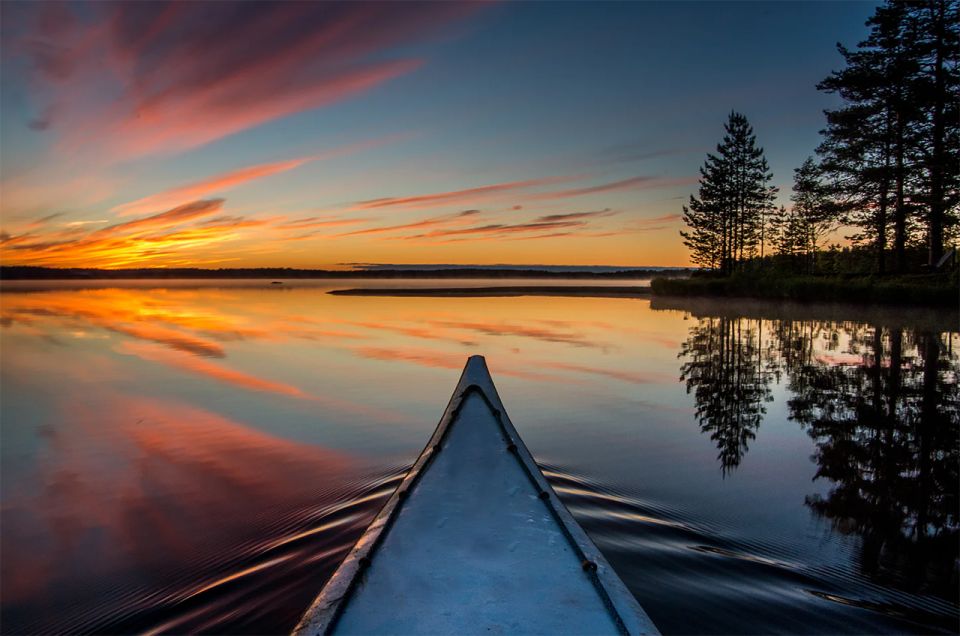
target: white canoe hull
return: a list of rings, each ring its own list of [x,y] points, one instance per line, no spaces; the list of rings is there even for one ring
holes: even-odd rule
[[[409,634],[420,633],[471,634],[657,634],[656,628],[611,567],[557,497],[510,422],[481,355],[470,358],[437,429],[413,467],[327,583],[295,629],[296,636],[324,634]]]

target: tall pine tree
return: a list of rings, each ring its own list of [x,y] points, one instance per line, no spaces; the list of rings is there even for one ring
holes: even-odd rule
[[[722,271],[726,271],[731,231],[728,209],[728,177],[724,160],[716,155],[708,153],[706,161],[700,169],[699,197],[691,195],[688,206],[683,206],[683,220],[691,230],[680,232],[685,244],[690,250],[690,257],[692,262],[702,268]]]
[[[818,149],[825,170],[831,175],[836,195],[847,204],[846,222],[861,229],[851,238],[857,243],[873,245],[877,253],[877,270],[886,271],[886,249],[892,243],[895,271],[906,271],[909,246],[927,243],[929,264],[935,264],[942,254],[945,237],[949,238],[957,223],[958,177],[960,173],[960,148],[957,144],[960,126],[956,96],[960,81],[958,73],[958,44],[960,28],[958,0],[886,1],[867,22],[871,33],[854,51],[838,45],[847,67],[835,72],[817,86],[821,90],[837,94],[846,102],[842,107],[828,112],[823,144]]]
[[[741,263],[756,256],[763,236],[764,216],[771,209],[777,190],[768,184],[772,177],[762,148],[757,145],[755,134],[745,116],[732,111],[725,126],[725,134],[715,154],[709,154],[702,168],[698,196],[691,195],[688,206],[684,206],[683,218],[690,230],[680,232],[685,244],[691,251],[691,260],[701,267],[713,269],[729,274]]]
[[[936,265],[943,253],[945,240],[955,237],[960,222],[957,212],[960,183],[960,100],[956,97],[960,91],[960,3],[955,0],[910,0],[904,4],[914,33],[911,52],[916,64],[917,72],[914,95],[922,114],[919,124],[919,152],[924,169],[924,184],[921,200],[926,206],[928,262],[930,266]]]
[[[801,166],[795,170],[793,190],[791,197],[793,204],[791,214],[794,218],[789,230],[797,235],[793,240],[796,245],[800,246],[799,252],[807,256],[807,264],[811,272],[816,268],[816,255],[821,241],[836,225],[837,210],[827,188],[822,182],[820,168],[811,157],[808,157]]]

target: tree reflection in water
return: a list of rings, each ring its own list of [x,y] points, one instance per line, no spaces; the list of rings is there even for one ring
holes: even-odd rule
[[[766,411],[764,404],[772,400],[770,385],[770,374],[765,372],[765,364],[762,343],[762,321],[721,317],[701,319],[698,325],[691,328],[689,337],[681,347],[680,356],[687,359],[681,366],[681,380],[686,382],[687,391],[695,396],[696,416],[703,433],[710,433],[710,438],[717,443],[718,458],[724,474],[738,466],[752,441]]]
[[[918,591],[928,591],[945,595],[956,589],[955,571],[960,533],[958,514],[958,424],[960,420],[960,393],[957,382],[956,355],[939,333],[877,326],[852,334],[849,345],[862,353],[862,363],[829,365],[809,359],[789,371],[794,395],[789,402],[791,417],[802,424],[816,444],[817,479],[828,478],[833,486],[827,496],[807,496],[806,503],[815,513],[831,521],[838,531],[862,535],[861,569],[872,578]]]
[[[956,334],[930,325],[905,327],[892,321],[871,323],[828,320],[765,319],[727,315],[698,318],[681,349],[681,378],[694,397],[698,424],[716,442],[724,475],[741,463],[763,420],[773,383],[785,383],[790,420],[798,421],[814,442],[815,479],[830,480],[829,493],[806,496],[806,505],[840,532],[862,536],[859,561],[862,572],[875,581],[918,592],[956,598],[960,532],[960,449],[960,399],[958,353],[954,350]]]

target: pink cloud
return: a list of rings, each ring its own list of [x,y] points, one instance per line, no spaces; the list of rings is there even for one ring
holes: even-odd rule
[[[493,184],[466,189],[405,197],[391,197],[362,201],[356,205],[361,209],[370,209],[392,207],[428,207],[442,205],[472,205],[478,201],[511,192],[529,189],[540,186],[573,181],[583,177],[573,176],[559,176]]]
[[[400,60],[362,66],[319,79],[317,84],[290,93],[283,90],[281,77],[263,78],[260,89],[269,99],[232,100],[239,91],[237,87],[215,86],[173,99],[167,99],[139,104],[135,116],[125,117],[115,124],[105,123],[109,138],[114,140],[117,152],[134,156],[157,152],[186,150],[297,112],[314,109],[345,99],[413,70],[422,63],[418,60]],[[93,142],[92,136],[84,135],[78,140],[84,143]],[[286,70],[277,69],[281,76]]]
[[[186,201],[196,200],[213,193],[220,193],[247,182],[291,170],[313,159],[306,157],[298,159],[255,165],[223,173],[195,182],[152,195],[115,207],[112,211],[122,215],[135,215],[154,211]]]
[[[409,223],[363,229],[350,232],[340,235],[345,237],[350,236],[372,234],[385,233],[430,227],[454,224],[469,220],[479,214],[479,210],[468,210],[455,214],[429,218]]]
[[[537,217],[536,222],[548,222],[563,221],[594,218],[612,216],[618,213],[608,208],[602,210],[583,212],[553,214]]]
[[[646,176],[639,176],[592,186],[540,193],[530,194],[524,198],[531,200],[545,200],[570,198],[600,193],[619,191],[655,189],[691,185],[699,182],[697,177],[666,178]]]
[[[458,205],[463,207],[474,206],[491,199],[501,198],[508,194],[518,193],[523,199],[532,201],[564,199],[593,194],[619,191],[655,189],[686,185],[697,182],[697,178],[667,178],[642,176],[590,186],[538,192],[527,192],[537,187],[577,181],[584,179],[589,175],[573,175],[541,178],[493,184],[460,190],[447,191],[404,197],[388,197],[362,201],[354,205],[355,209],[365,210],[384,208],[420,208]],[[571,213],[570,218],[585,218],[591,216],[604,216],[612,214],[609,209],[590,213]],[[523,205],[513,205],[510,209],[514,211],[523,209]]]
[[[113,158],[182,151],[288,115],[317,108],[351,97],[419,68],[423,60],[389,54],[394,48],[422,39],[475,10],[476,4],[444,3],[415,6],[405,3],[330,3],[294,2],[238,3],[201,2],[169,4],[128,2],[73,5],[38,3],[16,8],[4,53],[23,54],[31,61],[26,80],[38,105],[35,127],[54,131],[62,141],[61,149],[90,149]]]
[[[110,234],[145,228],[164,228],[174,226],[193,219],[213,214],[220,211],[223,205],[223,199],[195,201],[166,211],[143,218],[110,226],[97,231],[94,235]]]
[[[573,228],[586,226],[586,221],[555,221],[553,222],[536,222],[513,224],[490,224],[465,228],[453,229],[433,230],[426,233],[402,237],[406,239],[425,239],[465,235],[509,235],[518,233],[537,232],[562,228]]]
[[[657,217],[642,219],[637,219],[626,224],[623,228],[623,232],[628,233],[657,231],[672,227],[682,218],[680,214],[669,214]]]
[[[338,227],[346,225],[351,225],[367,221],[369,219],[355,218],[320,217],[314,216],[287,221],[279,224],[279,228],[294,230],[313,229],[317,228]]]

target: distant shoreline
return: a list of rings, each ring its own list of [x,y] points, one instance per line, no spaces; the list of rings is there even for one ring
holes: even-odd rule
[[[361,288],[332,290],[326,293],[333,295],[358,296],[425,297],[486,297],[531,296],[594,297],[623,298],[648,298],[652,289],[648,286],[506,286],[504,287],[444,288]]]
[[[147,280],[180,279],[460,279],[547,279],[622,280],[643,279],[655,276],[664,277],[683,277],[689,275],[690,269],[625,269],[606,272],[584,271],[551,271],[539,269],[494,268],[490,269],[458,268],[430,270],[420,269],[330,270],[279,268],[240,268],[218,269],[183,268],[141,268],[112,270],[89,268],[55,268],[20,266],[0,266],[0,280],[123,280],[140,279]]]

